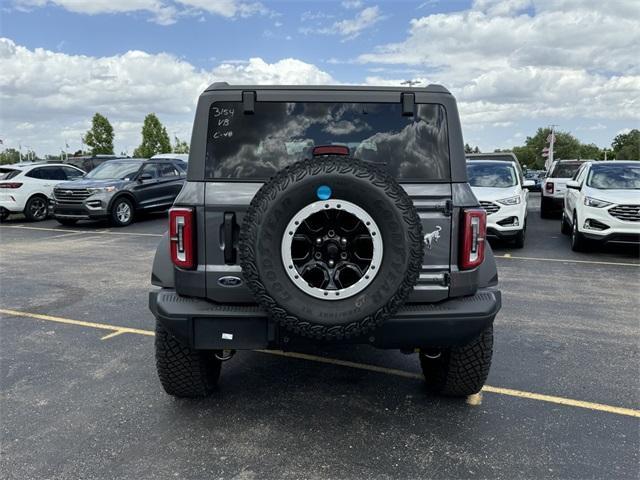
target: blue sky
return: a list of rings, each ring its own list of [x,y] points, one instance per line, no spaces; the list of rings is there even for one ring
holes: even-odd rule
[[[584,141],[607,147],[616,133],[638,127],[640,80],[635,50],[640,42],[640,2],[629,0],[606,2],[584,0],[366,1],[362,0],[262,2],[231,0],[7,0],[2,3],[0,58],[1,115],[0,136],[6,146],[28,145],[40,153],[55,153],[67,142],[71,149],[81,148],[80,139],[95,111],[106,113],[116,128],[116,149],[131,152],[140,140],[140,126],[145,113],[156,111],[171,133],[188,139],[195,99],[204,85],[220,79],[238,83],[344,83],[392,85],[408,79],[445,84],[458,98],[466,141],[487,150],[518,145],[539,126],[558,124]]]

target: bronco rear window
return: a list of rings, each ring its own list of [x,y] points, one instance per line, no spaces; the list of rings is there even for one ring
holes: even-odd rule
[[[420,182],[450,180],[448,137],[445,108],[436,104],[417,104],[415,116],[403,116],[401,105],[394,103],[312,103],[256,102],[254,114],[244,114],[242,102],[217,102],[212,105],[209,115],[206,172],[207,178],[253,181],[265,181],[279,170],[297,161],[311,157],[314,146],[338,145],[348,147],[351,155],[362,160],[385,165],[389,172],[399,180]]]

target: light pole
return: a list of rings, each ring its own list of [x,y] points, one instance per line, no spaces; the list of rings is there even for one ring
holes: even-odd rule
[[[401,81],[401,85],[409,85],[407,86],[412,87],[421,83],[422,83],[421,81],[417,80],[406,80],[402,82]]]

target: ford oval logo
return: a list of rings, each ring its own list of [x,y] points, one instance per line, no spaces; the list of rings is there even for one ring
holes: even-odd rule
[[[218,279],[218,284],[223,287],[237,287],[241,285],[243,283],[241,278],[234,276],[225,276]]]

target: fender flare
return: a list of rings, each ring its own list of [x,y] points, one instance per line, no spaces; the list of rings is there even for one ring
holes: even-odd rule
[[[112,207],[115,201],[123,196],[126,197],[130,202],[131,200],[134,210],[138,209],[136,200],[134,195],[129,192],[124,191],[126,192],[119,192],[115,195],[113,197],[109,202],[107,208],[107,212],[110,214],[112,210]]]

